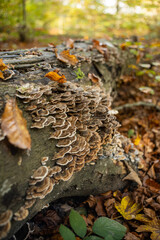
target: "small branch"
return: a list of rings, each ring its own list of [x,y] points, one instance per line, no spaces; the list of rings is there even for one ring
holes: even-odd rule
[[[113,109],[118,110],[123,110],[125,108],[131,108],[137,106],[152,107],[159,111],[160,111],[160,107],[152,103],[140,101],[139,102],[129,103],[131,104],[126,104],[119,106]]]

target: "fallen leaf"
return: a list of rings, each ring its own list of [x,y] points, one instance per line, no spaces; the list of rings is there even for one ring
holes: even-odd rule
[[[123,178],[123,182],[125,180],[129,180],[134,181],[141,186],[142,186],[142,183],[137,173],[129,166],[127,162],[125,162],[125,164],[130,172],[127,176]]]
[[[48,77],[50,80],[55,81],[59,83],[66,83],[67,81],[65,75],[60,76],[57,72],[57,70],[53,71],[52,71],[46,74],[45,77]]]
[[[0,78],[3,79],[4,79],[3,73],[0,71]]]
[[[55,52],[57,59],[63,62],[74,66],[75,65],[78,63],[78,60],[75,55],[70,55],[70,54],[69,50],[64,50],[59,54],[57,53],[57,49],[55,49]]]
[[[152,219],[153,219],[157,216],[156,215],[155,211],[149,208],[144,208],[144,213],[149,217]]]
[[[128,232],[125,236],[125,240],[139,240],[141,239],[134,234],[130,232]]]
[[[138,67],[136,65],[130,64],[132,65],[128,65],[128,69],[129,68],[133,69],[138,70]]]
[[[9,68],[4,64],[2,59],[0,59],[0,70],[3,71],[7,69]]]
[[[98,216],[106,216],[106,212],[104,210],[103,205],[103,201],[101,197],[97,197],[97,201],[96,205],[95,210]]]
[[[134,203],[132,199],[130,198],[132,197],[126,196],[122,198],[121,203],[117,202],[115,203],[115,207],[120,214],[126,219],[128,220],[135,219],[138,214],[143,208],[140,204]]]
[[[88,77],[91,81],[92,83],[97,85],[100,86],[101,82],[101,80],[98,76],[93,73],[89,73],[88,76]]]
[[[146,179],[144,182],[144,185],[148,187],[151,191],[158,193],[160,193],[160,184],[154,180],[152,179],[148,179],[150,178]]]
[[[100,53],[104,55],[105,53],[106,55],[107,49],[107,45],[100,45],[100,42],[99,41],[94,39],[92,42],[93,42],[93,48],[96,48]]]
[[[139,144],[141,140],[141,138],[139,134],[138,133],[135,139],[134,138],[134,143],[136,146],[139,145]]]
[[[152,232],[151,236],[150,236],[152,240],[160,240],[160,220],[159,220],[156,218],[154,218],[154,219],[145,225],[141,225],[135,230],[138,232]]]
[[[67,48],[74,48],[74,40],[70,38],[70,39],[67,40],[66,45]]]
[[[95,206],[96,204],[96,198],[92,195],[91,194],[87,200],[82,203],[85,203],[83,204],[88,203],[89,207],[91,208]]]
[[[30,135],[27,129],[27,123],[25,119],[23,118],[22,113],[22,112],[18,107],[15,99],[8,99],[3,113],[2,116],[2,121],[1,126],[3,133],[3,135],[8,137],[9,142],[15,146],[20,148],[23,149],[31,149],[31,140]]]
[[[48,228],[53,228],[51,227],[56,226],[61,222],[61,218],[60,218],[55,210],[50,210],[50,209],[46,212],[45,216],[42,217],[41,221],[44,222],[45,222],[45,223]]]
[[[142,87],[137,88],[142,92],[147,94],[151,94],[154,95],[154,93],[155,93],[153,89],[149,87],[142,86]]]
[[[48,45],[49,47],[56,48],[56,45],[53,43],[49,43]]]

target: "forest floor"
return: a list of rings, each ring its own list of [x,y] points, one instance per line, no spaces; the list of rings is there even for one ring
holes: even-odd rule
[[[64,240],[59,232],[60,223],[70,227],[69,222],[69,213],[72,208],[80,213],[85,221],[87,226],[87,234],[91,234],[94,222],[100,217],[107,217],[115,220],[121,223],[127,228],[127,232],[123,239],[128,240],[160,240],[160,43],[156,42],[148,43],[144,42],[128,44],[126,41],[120,45],[121,49],[125,51],[129,49],[136,57],[136,64],[128,66],[131,72],[127,75],[123,75],[118,83],[117,90],[117,97],[114,99],[112,109],[118,109],[117,119],[122,124],[118,131],[131,139],[137,149],[143,153],[143,160],[139,165],[139,172],[138,174],[142,184],[138,184],[133,181],[128,181],[128,185],[124,190],[110,191],[97,196],[81,197],[62,199],[52,203],[35,216],[29,223],[31,228],[34,227],[34,231],[30,230],[29,239]],[[21,239],[20,232],[17,235],[17,240]],[[76,235],[76,240],[84,239]]]

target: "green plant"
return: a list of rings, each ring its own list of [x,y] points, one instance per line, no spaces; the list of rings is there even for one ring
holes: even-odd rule
[[[129,129],[128,132],[128,137],[130,138],[135,135],[135,133],[134,129]]]
[[[84,240],[121,240],[124,236],[126,232],[126,228],[124,226],[117,222],[106,217],[101,217],[97,219],[94,223],[92,230],[92,232],[87,234],[87,227],[85,222],[81,215],[76,211],[72,209],[69,216],[69,220],[71,227],[74,231],[71,230],[67,227],[61,224],[59,231],[64,240],[76,240],[76,235],[80,237]]]
[[[76,69],[78,70],[73,72],[76,74],[76,78],[78,79],[82,79],[86,76],[85,75],[81,69],[80,68],[80,67]]]

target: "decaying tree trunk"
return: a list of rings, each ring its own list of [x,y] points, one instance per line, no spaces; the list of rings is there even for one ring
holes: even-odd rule
[[[18,106],[22,111],[27,123],[32,143],[30,151],[18,148],[9,143],[7,137],[3,138],[3,132],[0,144],[0,233],[7,231],[6,239],[8,239],[30,218],[40,211],[44,205],[62,197],[95,194],[124,187],[126,183],[121,179],[129,173],[120,160],[126,161],[135,169],[139,158],[139,154],[128,140],[118,134],[116,128],[117,123],[110,110],[103,103],[104,99],[109,101],[109,97],[104,97],[110,92],[115,93],[116,82],[120,76],[126,65],[128,60],[127,55],[123,54],[114,46],[107,41],[104,54],[99,52],[96,48],[92,48],[92,42],[77,41],[71,51],[78,59],[79,63],[74,67],[58,60],[55,54],[54,47],[43,48],[39,49],[21,50],[6,52],[0,52],[0,58],[2,58],[4,63],[10,66],[9,70],[3,71],[5,80],[1,80],[0,85],[0,116],[2,116],[7,99],[17,97]],[[65,153],[73,160],[66,165],[59,164],[55,166],[62,168],[62,172],[69,168],[72,173],[76,170],[72,176],[67,179],[66,175],[61,178],[59,173],[55,175],[49,172],[55,165],[54,158],[59,150],[56,146],[58,139],[54,134],[59,128],[53,130],[50,125],[40,128],[30,128],[37,122],[34,122],[35,113],[25,110],[29,105],[22,100],[27,99],[25,94],[30,94],[25,92],[32,83],[43,88],[43,96],[35,98],[29,103],[33,106],[32,101],[38,105],[37,100],[45,96],[49,102],[45,103],[47,106],[52,103],[53,106],[58,103],[54,100],[61,94],[61,99],[66,96],[73,99],[79,108],[82,105],[83,110],[76,110],[82,113],[82,118],[80,119],[76,112],[70,106],[69,100],[65,100],[66,111],[65,124],[73,124],[76,129],[70,139],[77,138],[89,149],[84,154],[87,160],[83,159],[83,164],[76,162],[82,160],[82,154],[78,155],[73,151],[74,143],[72,145],[72,149]],[[59,73],[65,75],[67,82],[59,85],[51,84],[49,79],[45,77],[45,74],[58,68]],[[34,187],[44,187],[40,184],[47,178],[50,182],[51,180],[53,189],[42,197],[33,197],[34,194],[45,192]],[[99,86],[91,86],[91,82],[88,77],[88,73],[93,73],[101,78],[105,92],[101,91]],[[34,176],[41,173],[35,171],[42,166],[41,160],[45,157],[49,159],[42,171],[47,171],[43,179],[38,178],[39,183],[33,183],[37,178]],[[90,120],[83,120],[83,114],[87,108]],[[62,107],[56,108],[59,112],[53,113],[54,117],[62,113],[64,108],[60,105]],[[60,52],[65,49],[64,45],[57,46],[57,51]],[[87,131],[91,133],[93,139],[86,140]],[[96,94],[103,95],[102,99],[94,97]],[[1,223],[1,219],[8,217],[8,221]],[[93,159],[91,159],[91,150],[95,150]],[[50,133],[54,131],[53,138],[50,138]],[[77,149],[82,153],[81,144]],[[35,198],[35,202],[33,206],[29,206]],[[88,130],[85,130],[85,123],[88,124]],[[61,154],[61,159],[64,159],[65,154]],[[92,104],[96,105],[94,113]],[[30,95],[35,96],[31,89]],[[15,214],[21,209],[20,215]],[[108,117],[101,118],[103,114]],[[84,161],[88,162],[83,167]],[[92,117],[94,121],[91,126]],[[45,119],[40,115],[41,120]],[[21,86],[21,91],[17,90]],[[25,98],[21,98],[24,93]],[[98,112],[102,106],[100,114]],[[75,144],[79,140],[74,140]],[[63,89],[66,84],[66,90]],[[80,89],[77,84],[81,85]],[[130,148],[126,147],[130,144]],[[96,123],[99,124],[97,128]]]

